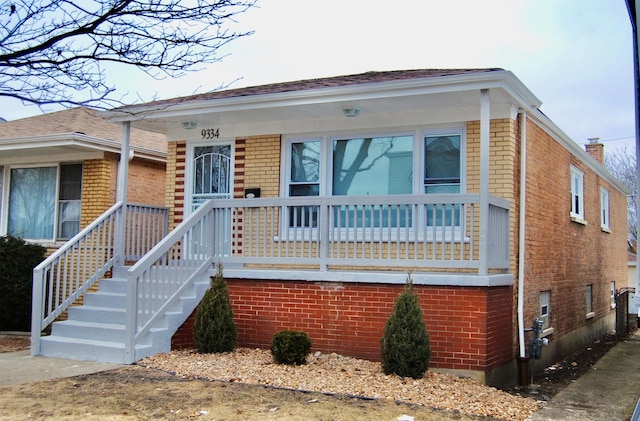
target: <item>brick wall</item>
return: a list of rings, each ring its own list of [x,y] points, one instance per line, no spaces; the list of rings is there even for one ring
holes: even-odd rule
[[[83,167],[82,194],[81,201],[81,226],[85,227],[112,206],[115,201],[115,192],[111,190],[111,164],[109,160],[105,159],[84,160]]]
[[[380,361],[380,342],[386,321],[403,286],[393,285],[292,281],[257,281],[228,279],[228,283],[238,336],[238,346],[269,348],[272,334],[285,329],[304,330],[313,339],[313,351],[332,352]],[[512,330],[511,319],[503,317],[503,309],[512,307],[512,288],[474,288],[423,286],[416,285],[415,289],[418,295],[430,337],[432,352],[431,367],[467,370],[485,370],[507,362],[512,358],[512,338],[503,332]],[[193,347],[193,313],[172,339],[172,349]]]
[[[128,201],[133,203],[162,206],[165,206],[165,194],[166,182],[165,163],[146,161],[135,158],[130,162],[129,170],[128,193]]]
[[[92,222],[115,203],[118,172],[119,154],[106,153],[102,159],[87,160],[83,162],[82,199],[81,224],[82,228]],[[165,163],[152,162],[134,158],[129,164],[128,202],[164,206],[165,202]]]
[[[526,237],[525,319],[528,326],[539,313],[539,292],[547,290],[551,291],[551,326],[556,330],[551,340],[555,340],[575,330],[589,325],[611,313],[609,298],[610,281],[622,286],[626,278],[626,198],[560,145],[535,124],[528,122],[527,158],[528,162],[527,172]],[[584,172],[584,201],[586,225],[570,221],[570,168],[572,164]],[[610,194],[610,217],[611,234],[600,229],[600,186],[607,188]],[[595,319],[585,320],[586,307],[585,291],[588,284],[593,284],[593,307]]]
[[[180,141],[178,142],[168,142],[166,179],[166,206],[169,207],[169,230],[173,229],[183,220],[184,214],[185,192],[185,175],[186,153],[186,141]]]
[[[261,188],[261,197],[278,197],[280,193],[279,189],[280,173],[279,175],[281,143],[280,135],[265,135],[263,136],[256,136],[239,139],[236,144],[236,158],[240,155],[238,142],[243,142],[244,162],[244,188],[250,188],[257,187]]]

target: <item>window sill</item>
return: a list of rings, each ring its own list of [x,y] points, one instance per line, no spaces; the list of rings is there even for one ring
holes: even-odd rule
[[[587,221],[576,215],[571,215],[570,218],[571,221],[581,225],[587,226],[588,225]]]
[[[546,337],[551,335],[555,332],[555,328],[551,327],[550,327],[543,330],[540,335],[541,338]]]
[[[593,319],[595,316],[595,312],[590,312],[586,314],[585,319],[590,320],[588,319]]]
[[[612,232],[610,228],[603,226],[601,226],[601,231],[606,233],[611,234],[611,232]]]

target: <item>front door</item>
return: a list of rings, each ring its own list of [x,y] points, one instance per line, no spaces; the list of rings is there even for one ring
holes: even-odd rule
[[[190,150],[190,173],[189,194],[189,211],[192,212],[208,199],[228,199],[232,197],[232,142],[223,143],[193,144]],[[214,253],[218,256],[228,255],[229,251],[231,232],[231,211],[227,209],[214,210],[213,225],[206,228],[209,232],[202,236],[213,240]],[[206,238],[194,239],[194,248],[204,247]],[[192,248],[192,253],[196,252]]]

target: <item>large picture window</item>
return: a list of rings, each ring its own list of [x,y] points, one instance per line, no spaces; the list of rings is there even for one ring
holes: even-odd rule
[[[7,233],[25,239],[53,240],[58,239],[68,239],[77,233],[80,228],[82,170],[81,163],[55,166],[18,168],[10,168],[7,172],[8,180]]]
[[[413,137],[408,136],[374,137],[339,139],[333,140],[332,191],[332,195],[365,196],[396,194],[410,194],[412,190],[412,159]]]
[[[329,136],[301,139],[292,139],[287,142],[285,160],[287,173],[285,193],[290,197],[330,195],[335,196],[380,196],[402,194],[459,194],[462,190],[462,162],[463,138],[461,130],[445,131],[440,130],[435,132],[426,132],[418,139],[419,132],[386,134],[363,136]],[[409,226],[417,221],[412,209],[403,205],[390,211],[386,205],[365,210],[366,219],[376,226]],[[419,220],[429,226],[461,227],[461,205],[429,205]],[[316,227],[318,218],[317,206],[304,205],[291,208],[288,213],[288,227]],[[334,209],[333,220],[336,227],[351,227],[359,219],[344,207],[340,209]],[[413,165],[418,162],[423,166],[420,170],[415,170]],[[414,180],[414,174],[422,174],[421,180]],[[420,154],[422,158],[416,160],[416,154]],[[360,216],[360,223],[367,222]]]

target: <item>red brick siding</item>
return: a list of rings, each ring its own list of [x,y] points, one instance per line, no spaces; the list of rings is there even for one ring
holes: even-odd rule
[[[528,326],[539,313],[539,292],[546,290],[551,290],[551,326],[555,328],[554,337],[560,337],[591,322],[585,320],[585,291],[588,284],[593,284],[593,310],[596,314],[594,321],[611,313],[609,298],[610,281],[622,286],[626,278],[626,197],[609,185],[591,169],[567,151],[535,124],[528,122],[527,158],[528,162],[527,172],[525,300],[525,320]],[[584,172],[584,201],[586,225],[570,221],[570,168],[572,164]],[[602,232],[600,225],[600,186],[607,188],[610,194],[610,207],[611,233]]]
[[[314,351],[331,352],[374,360],[380,360],[380,342],[386,321],[403,286],[399,285],[288,281],[268,281],[228,280],[228,284],[238,333],[238,346],[268,348],[273,334],[284,329],[304,330],[312,337]],[[512,288],[478,288],[415,286],[430,336],[432,352],[431,367],[470,370],[484,370],[504,363],[512,359],[511,318],[504,318],[504,309],[512,306]],[[193,314],[173,337],[172,348],[177,349],[193,347]]]

